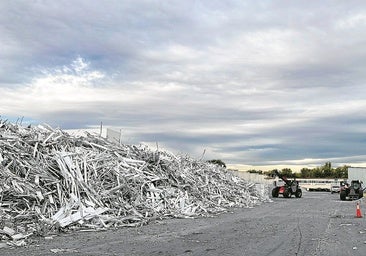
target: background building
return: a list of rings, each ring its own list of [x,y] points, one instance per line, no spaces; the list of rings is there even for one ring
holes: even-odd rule
[[[349,181],[354,180],[361,180],[365,185],[366,183],[366,167],[348,167],[348,179]]]

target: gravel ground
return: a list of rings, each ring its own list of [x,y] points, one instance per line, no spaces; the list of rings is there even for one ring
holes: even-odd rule
[[[50,239],[41,238],[26,247],[0,249],[0,255],[5,256],[22,255],[26,256],[41,255],[275,255],[317,255],[321,256],[334,255],[366,255],[366,227],[364,218],[356,218],[356,202],[338,200],[340,195],[322,192],[308,192],[304,191],[303,198],[275,198],[272,202],[263,204],[250,209],[244,208],[234,208],[231,212],[208,218],[184,219],[171,219],[158,221],[142,227],[94,232],[73,232],[61,234]],[[366,204],[361,200],[361,212],[366,208]]]

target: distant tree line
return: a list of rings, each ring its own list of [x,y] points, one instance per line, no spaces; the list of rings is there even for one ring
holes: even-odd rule
[[[247,171],[250,173],[256,173],[273,177],[275,170],[279,171],[282,175],[288,178],[337,178],[341,179],[344,178],[348,178],[348,167],[350,166],[345,165],[340,167],[334,168],[332,167],[331,162],[326,162],[323,166],[312,168],[303,168],[298,172],[294,172],[289,168],[284,168],[281,170],[275,169],[268,171],[257,170],[253,169]],[[220,166],[226,168],[226,164],[221,160],[217,159],[209,160],[207,162],[215,164]]]
[[[256,173],[265,175],[270,176],[274,176],[274,171],[277,170],[283,175],[289,178],[348,178],[348,167],[350,166],[345,165],[341,167],[333,168],[331,164],[331,162],[326,162],[323,166],[312,168],[303,168],[298,172],[294,172],[289,168],[285,168],[281,170],[276,169],[268,171],[254,170],[248,170],[249,173]]]

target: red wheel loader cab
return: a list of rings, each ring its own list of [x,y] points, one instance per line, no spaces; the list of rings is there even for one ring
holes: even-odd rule
[[[281,194],[283,194],[285,190],[285,186],[280,186],[279,189],[278,193]]]
[[[277,171],[275,171],[275,173],[284,183],[285,184],[280,184],[282,183],[274,181],[274,187],[272,190],[272,197],[278,197],[281,193],[285,198],[289,198],[293,195],[295,195],[295,197],[300,198],[302,197],[302,191],[299,185],[298,181],[296,181],[296,179],[290,181],[285,177],[282,175]]]

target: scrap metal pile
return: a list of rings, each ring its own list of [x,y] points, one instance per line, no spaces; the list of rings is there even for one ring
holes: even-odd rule
[[[73,136],[59,129],[50,128],[47,124],[34,127],[26,127],[0,120],[0,240],[17,245],[24,245],[27,237],[34,235],[45,235],[67,229],[105,229],[114,227],[143,225],[154,219],[170,217],[189,217],[209,215],[225,211],[230,207],[250,207],[265,201],[269,201],[268,190],[261,186],[242,180],[219,166],[185,156],[179,156],[163,151],[150,149],[142,145],[121,145],[111,142],[100,136],[87,133],[83,136]]]

